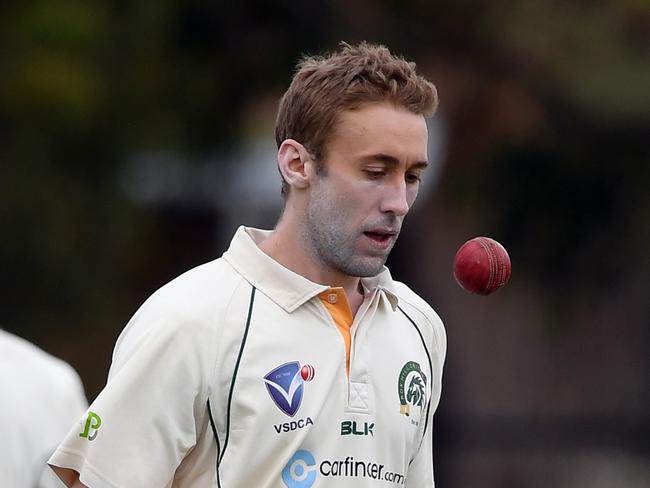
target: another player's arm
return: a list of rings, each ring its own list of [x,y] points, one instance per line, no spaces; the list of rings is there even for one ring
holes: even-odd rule
[[[69,488],[90,488],[85,485],[79,480],[79,473],[72,469],[67,468],[63,468],[56,466],[51,466],[57,475],[65,485]]]

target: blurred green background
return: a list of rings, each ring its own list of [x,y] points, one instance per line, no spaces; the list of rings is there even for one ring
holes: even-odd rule
[[[435,422],[436,478],[440,487],[647,487],[650,483],[650,256],[650,7],[646,0],[476,2],[384,1],[271,2],[113,1],[39,0],[0,4],[0,267],[0,325],[73,364],[82,377],[91,401],[104,384],[115,339],[133,312],[151,292],[184,270],[220,256],[238,224],[272,227],[280,209],[280,185],[275,166],[273,128],[276,105],[301,54],[335,49],[340,40],[381,42],[414,61],[439,89],[441,108],[430,124],[432,171],[389,262],[395,278],[408,283],[431,303],[446,323],[449,345],[442,401]],[[509,286],[487,298],[468,295],[455,284],[450,266],[457,247],[475,235],[489,235],[506,245],[514,265]]]

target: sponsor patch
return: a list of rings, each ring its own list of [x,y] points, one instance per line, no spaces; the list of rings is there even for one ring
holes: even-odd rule
[[[264,376],[264,381],[268,392],[277,407],[281,409],[284,413],[292,417],[296,414],[301,404],[304,390],[304,382],[313,380],[315,374],[313,366],[309,365],[301,366],[298,361],[291,361],[275,368]]]
[[[401,369],[398,379],[398,394],[400,402],[400,413],[410,417],[412,407],[418,407],[421,413],[426,403],[426,377],[422,371],[419,364],[413,361],[409,361]]]

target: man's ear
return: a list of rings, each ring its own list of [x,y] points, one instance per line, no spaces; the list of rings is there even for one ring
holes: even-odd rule
[[[314,171],[313,162],[309,153],[302,144],[292,139],[288,139],[282,142],[278,151],[278,164],[279,170],[285,182],[292,188],[303,189],[309,186],[309,181]]]

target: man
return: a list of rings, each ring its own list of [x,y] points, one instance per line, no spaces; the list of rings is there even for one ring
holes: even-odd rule
[[[345,44],[333,55],[303,59],[280,104],[276,127],[278,163],[286,199],[282,216],[273,232],[240,227],[224,257],[189,271],[157,291],[134,316],[118,339],[107,385],[49,461],[68,486],[113,487],[326,487],[433,486],[431,419],[439,401],[446,342],[443,325],[433,310],[403,284],[393,281],[384,264],[416,195],[427,160],[427,130],[424,116],[432,113],[438,100],[434,86],[416,73],[414,65],[394,56],[384,47],[363,43],[355,47]]]
[[[59,488],[62,484],[45,463],[72,423],[88,406],[80,379],[72,367],[23,339],[0,329],[0,390],[3,396],[0,405],[0,485],[13,488]]]

